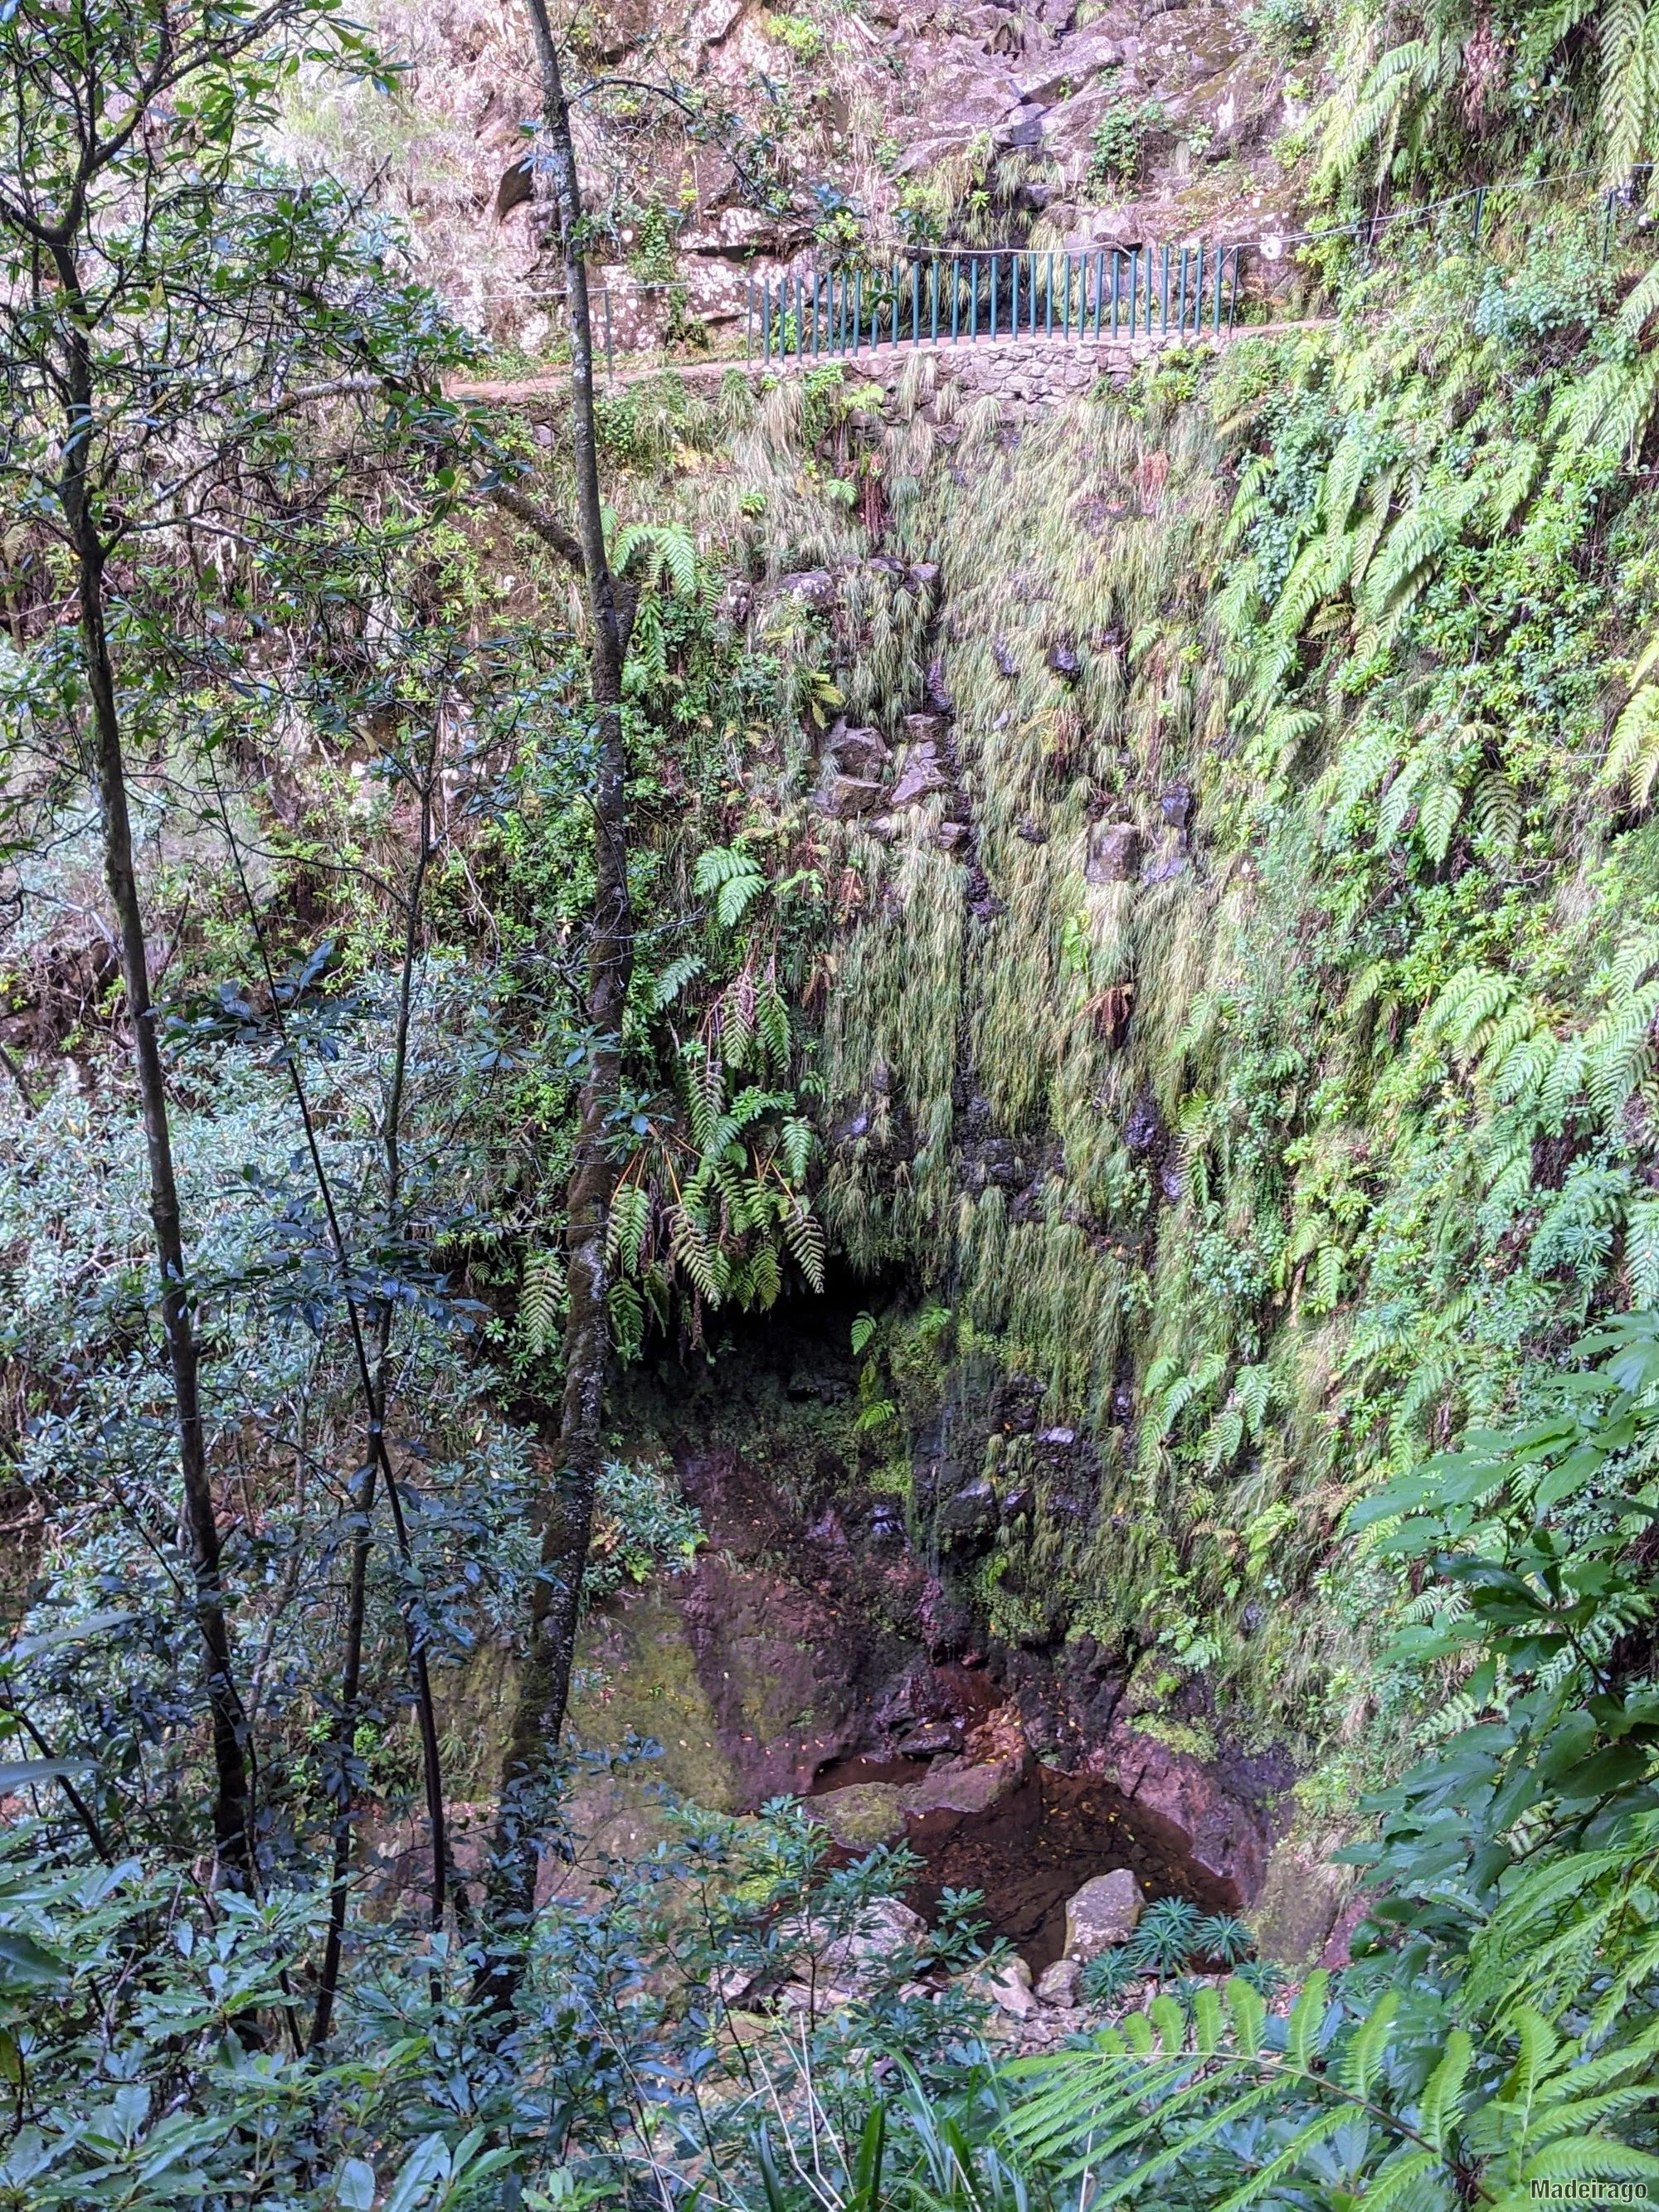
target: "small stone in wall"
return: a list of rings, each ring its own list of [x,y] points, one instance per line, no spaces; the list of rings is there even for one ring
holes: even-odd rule
[[[1146,1900],[1132,1870],[1124,1867],[1091,1880],[1067,1901],[1065,1945],[1066,1955],[1081,1966],[1128,1939],[1139,1923]]]
[[[911,748],[889,803],[895,811],[916,804],[927,796],[949,789],[949,778],[939,761],[934,744],[923,743]]]
[[[890,759],[890,750],[879,731],[868,726],[849,727],[842,721],[834,726],[824,741],[824,751],[844,776],[858,780],[876,781]]]

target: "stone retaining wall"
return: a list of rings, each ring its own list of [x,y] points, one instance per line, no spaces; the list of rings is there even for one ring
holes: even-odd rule
[[[735,369],[758,388],[766,380],[788,380],[825,367],[841,366],[850,381],[878,384],[892,398],[908,368],[918,361],[934,362],[936,380],[957,385],[964,396],[995,395],[1010,422],[1020,422],[1070,395],[1086,391],[1103,377],[1122,384],[1138,365],[1181,344],[1210,350],[1241,338],[1301,327],[1299,325],[1242,325],[1233,333],[1123,336],[1019,337],[969,342],[885,345],[857,353],[773,362],[721,359],[621,366],[609,379],[601,373],[601,389],[615,391],[646,377],[666,373],[680,376],[689,386],[707,392]],[[447,387],[450,396],[526,405],[568,401],[568,373],[560,370],[523,380],[459,381]]]
[[[956,383],[964,397],[994,396],[1010,422],[1023,421],[1071,395],[1088,391],[1103,378],[1125,384],[1134,368],[1182,343],[1174,337],[1055,337],[988,339],[969,343],[908,344],[835,357],[853,379],[878,384],[893,396],[910,364],[933,361],[937,381]],[[1186,338],[1188,346],[1212,348],[1226,341],[1225,334]],[[793,375],[818,364],[794,362],[774,367],[773,374]]]

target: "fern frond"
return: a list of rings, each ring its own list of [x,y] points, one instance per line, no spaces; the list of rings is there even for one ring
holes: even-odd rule
[[[1649,805],[1656,777],[1659,775],[1659,684],[1645,683],[1636,690],[1622,709],[1613,729],[1601,780],[1609,787],[1626,786],[1632,803],[1640,808]]]

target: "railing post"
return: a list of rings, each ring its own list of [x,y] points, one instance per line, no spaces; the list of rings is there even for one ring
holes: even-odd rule
[[[935,252],[930,260],[930,343],[936,345],[939,336],[939,258]]]
[[[912,343],[920,343],[920,261],[913,258],[911,267]]]
[[[951,299],[951,337],[953,344],[959,341],[959,309],[960,306],[959,286],[959,257],[952,254],[949,263]]]
[[[1167,242],[1162,246],[1160,283],[1159,314],[1159,334],[1166,337],[1168,332],[1169,285],[1169,247]]]
[[[862,267],[854,270],[854,324],[851,351],[855,357],[859,350],[860,334],[862,297]]]
[[[1486,187],[1481,184],[1475,191],[1475,206],[1472,242],[1474,249],[1478,251],[1481,240],[1484,207]]]
[[[990,319],[989,339],[994,343],[997,336],[1000,274],[998,264],[1000,257],[994,252],[990,257]]]
[[[1218,247],[1215,251],[1213,288],[1212,333],[1218,335],[1220,329],[1221,307],[1225,258],[1225,247]]]
[[[1119,336],[1121,316],[1121,249],[1114,247],[1112,251],[1111,276],[1111,310],[1110,335],[1115,339]]]
[[[1232,247],[1232,263],[1230,285],[1228,314],[1228,328],[1230,332],[1236,327],[1237,297],[1240,264],[1243,246],[1242,243]]]
[[[977,338],[978,296],[979,291],[979,265],[977,255],[970,258],[970,340],[976,343]]]
[[[1054,277],[1054,255],[1051,252],[1047,256],[1046,272],[1046,295],[1044,305],[1044,335],[1052,337]]]
[[[1019,275],[1020,256],[1012,253],[1010,257],[1011,290],[1010,333],[1017,340],[1019,335]]]
[[[614,374],[614,352],[612,333],[611,305],[609,290],[607,287],[603,289],[605,335],[607,380]]]
[[[763,365],[769,365],[771,337],[771,291],[769,277],[763,280],[763,288],[762,331]]]

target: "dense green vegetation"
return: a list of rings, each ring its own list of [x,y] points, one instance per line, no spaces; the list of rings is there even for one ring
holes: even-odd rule
[[[1651,137],[1651,9],[1367,18],[1347,40],[1323,176],[1334,213],[1534,165],[1472,228],[1462,207],[1309,254],[1321,326],[1161,362],[1014,435],[918,359],[891,403],[836,366],[769,386],[638,382],[598,408],[605,572],[627,613],[620,700],[599,696],[563,520],[580,506],[581,416],[531,426],[444,400],[442,377],[474,354],[374,206],[270,166],[276,103],[298,72],[380,72],[360,33],[313,0],[194,12],[23,3],[0,18],[12,166],[0,173],[1,340],[16,419],[3,457],[8,1079],[0,1099],[7,1479],[20,1545],[0,1661],[0,2206],[415,2212],[470,2206],[1434,2208],[1659,2185],[1659,1808],[1652,1586],[1659,1492],[1659,944],[1654,280],[1632,211],[1586,193],[1574,162],[1621,186]],[[984,2037],[996,1952],[964,1896],[877,1957],[857,1947],[913,1865],[886,1848],[847,1867],[793,1805],[738,1821],[676,1808],[668,1843],[528,1914],[498,1869],[571,1846],[556,1790],[531,1800],[449,1704],[468,1655],[516,1638],[566,1562],[543,1558],[560,1493],[571,1174],[597,1084],[611,1356],[716,1354],[720,1316],[820,1293],[830,1255],[872,1287],[857,1328],[859,1447],[971,1614],[1008,1648],[1091,1637],[1121,1666],[1128,1716],[1181,1748],[1291,1741],[1310,1823],[1341,1817],[1372,1890],[1349,1966],[1290,1990],[1235,1923],[1170,1901],[1089,1982],[1119,2015],[1072,2052],[999,2069]],[[835,719],[894,732],[919,710],[951,726],[949,773],[892,820],[811,804]],[[659,1467],[611,1438],[591,1595],[694,1551],[699,1530]],[[607,710],[625,747],[629,962],[615,1028],[592,1018]],[[947,1407],[1005,1514],[982,1541],[942,1547],[915,1441]],[[1011,1376],[1036,1389],[1064,1462],[981,1416]],[[1260,35],[1299,60],[1317,26],[1270,6]],[[1121,182],[1145,117],[1097,149]]]

